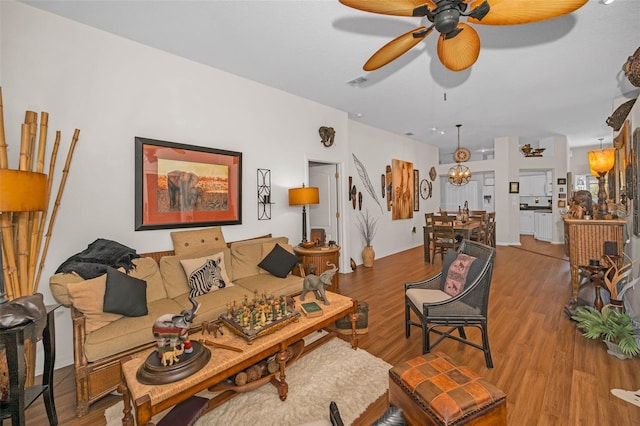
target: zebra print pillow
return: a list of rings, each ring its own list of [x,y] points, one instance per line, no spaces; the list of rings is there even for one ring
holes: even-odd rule
[[[190,289],[190,297],[195,297],[229,286],[233,286],[226,273],[224,265],[224,253],[220,253],[211,256],[195,259],[186,259],[180,261],[185,271]]]

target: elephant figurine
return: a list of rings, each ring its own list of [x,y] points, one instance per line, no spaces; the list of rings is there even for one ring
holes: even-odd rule
[[[325,289],[331,282],[338,269],[336,265],[329,262],[327,262],[327,266],[331,266],[333,268],[322,272],[319,277],[311,273],[304,278],[303,286],[303,290],[300,296],[300,300],[303,301],[307,293],[311,291],[315,294],[317,300],[322,300],[325,306],[330,304],[326,296]]]
[[[162,353],[162,358],[161,362],[163,366],[167,366],[168,365],[170,366],[179,361],[179,360],[178,356],[184,353],[184,344],[180,344],[181,348],[179,350],[176,346],[172,351],[166,351]]]
[[[182,353],[188,354],[193,352],[193,348],[189,337],[188,330],[192,323],[201,304],[191,297],[189,299],[192,304],[192,309],[188,310],[183,310],[179,315],[167,314],[161,316],[157,318],[152,327],[152,331],[156,342],[156,351],[160,359],[163,360],[166,352],[175,352],[176,347],[182,345]]]

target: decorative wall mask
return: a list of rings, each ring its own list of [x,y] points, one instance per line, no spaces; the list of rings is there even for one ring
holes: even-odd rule
[[[633,55],[628,57],[628,59],[623,68],[626,76],[632,85],[640,88],[640,46],[634,53]]]
[[[391,212],[392,206],[392,181],[393,183],[392,174],[392,170],[390,165],[386,165],[386,182],[387,204],[387,210]]]
[[[611,116],[607,118],[606,123],[608,126],[612,127],[614,131],[619,131],[621,127],[636,101],[636,99],[631,99],[618,107]]]
[[[325,147],[329,147],[333,145],[335,136],[335,130],[331,127],[330,127],[323,126],[319,128],[319,133],[321,137],[321,142]]]

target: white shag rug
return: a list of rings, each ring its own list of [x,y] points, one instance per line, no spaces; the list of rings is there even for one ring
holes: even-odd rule
[[[391,365],[361,349],[353,350],[348,343],[339,338],[334,338],[297,360],[286,372],[286,378],[289,388],[287,399],[283,402],[279,399],[276,387],[268,383],[251,392],[240,394],[228,402],[207,413],[196,422],[196,426],[211,426],[215,425],[238,426],[265,424],[289,425],[293,426],[328,419],[330,401],[336,401],[345,424],[351,424],[375,401],[388,390],[388,371]],[[123,403],[121,401],[104,411],[108,426],[121,426]],[[152,419],[156,422],[165,414],[160,413]],[[216,394],[204,392],[199,394],[209,397]]]

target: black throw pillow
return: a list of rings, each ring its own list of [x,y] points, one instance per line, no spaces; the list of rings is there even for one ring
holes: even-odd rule
[[[146,281],[130,276],[113,268],[109,267],[107,271],[106,289],[103,302],[103,311],[131,317],[136,317],[143,316],[148,314],[146,294],[146,289],[147,285]]]
[[[270,253],[260,262],[258,266],[273,275],[280,278],[285,278],[291,272],[293,268],[300,260],[299,258],[282,247],[278,244],[276,244]]]

